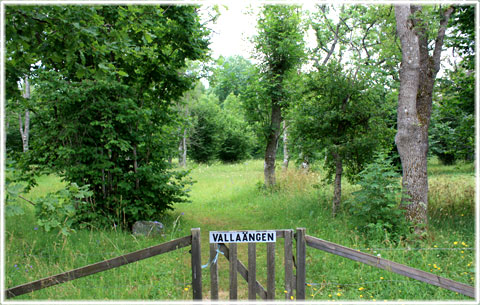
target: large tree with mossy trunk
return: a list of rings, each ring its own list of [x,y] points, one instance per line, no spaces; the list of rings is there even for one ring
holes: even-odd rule
[[[397,120],[397,133],[395,139],[402,163],[403,177],[402,181],[403,191],[402,205],[405,210],[407,220],[415,224],[416,232],[420,234],[424,233],[427,222],[428,192],[427,157],[429,145],[428,140],[428,132],[432,110],[432,98],[435,79],[440,67],[440,59],[446,30],[449,18],[454,10],[454,6],[432,8],[409,4],[395,5],[397,33],[401,43],[402,59],[400,73],[400,86],[398,99]],[[440,24],[433,22],[436,13]]]

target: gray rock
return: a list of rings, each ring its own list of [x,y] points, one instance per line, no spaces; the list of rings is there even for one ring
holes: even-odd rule
[[[132,231],[133,235],[141,235],[148,236],[163,235],[164,225],[161,223],[157,221],[138,221],[133,224]]]

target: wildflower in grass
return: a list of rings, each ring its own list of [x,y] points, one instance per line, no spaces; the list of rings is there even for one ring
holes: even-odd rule
[[[361,298],[363,298],[363,295],[358,296]]]
[[[290,299],[293,300],[295,298],[292,296],[290,296]]]
[[[189,289],[189,287],[185,287],[184,290],[184,291],[188,291]]]
[[[288,293],[288,291],[284,290],[284,293]]]
[[[308,283],[306,285],[307,287],[311,287],[312,285]]]
[[[357,290],[361,291],[365,289],[364,287],[357,288],[359,289]]]
[[[34,227],[34,230],[38,230],[38,227]]]
[[[466,247],[469,246],[464,242],[462,242],[462,245]]]
[[[337,296],[341,296],[342,295],[339,291],[337,294]]]
[[[433,264],[433,266],[436,270],[438,268],[436,264]]]
[[[452,244],[457,245],[459,243],[456,241]]]
[[[432,246],[435,248],[438,248],[438,246],[436,245]]]
[[[381,280],[385,279],[383,278],[385,277],[380,277]]]
[[[462,249],[461,253],[463,254],[464,252]]]
[[[332,295],[331,294],[328,295],[331,299]]]

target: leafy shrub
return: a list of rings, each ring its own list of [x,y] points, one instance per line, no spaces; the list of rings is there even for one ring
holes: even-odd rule
[[[221,110],[213,95],[206,95],[201,97],[198,103],[192,109],[192,114],[194,118],[194,123],[192,135],[190,139],[190,146],[188,152],[189,157],[199,163],[207,163],[216,159],[221,142],[222,123],[220,114]]]
[[[225,130],[224,128],[223,140],[219,148],[218,155],[220,160],[224,162],[235,162],[247,159],[254,146],[254,136],[246,122],[231,114],[226,114],[224,120]]]
[[[385,154],[378,154],[374,162],[368,165],[364,170],[360,172],[358,184],[360,185],[361,189],[353,193],[353,198],[347,201],[350,213],[354,216],[354,224],[359,230],[365,234],[369,241],[388,241],[393,242],[397,241],[408,234],[409,228],[402,211],[399,207],[399,201],[401,194],[401,187],[398,180],[399,176],[396,172],[391,160],[386,158]]]
[[[24,193],[26,188],[20,172],[17,168],[16,162],[10,159],[6,159],[5,162],[5,210],[6,216],[23,215],[25,212],[22,206],[18,203],[18,199],[20,194]]]
[[[94,193],[88,190],[88,184],[80,187],[75,183],[72,183],[65,188],[53,193],[48,193],[47,195],[36,200],[35,205],[35,212],[37,220],[37,224],[48,232],[53,229],[56,230],[63,235],[68,235],[75,230],[71,227],[78,221],[80,214],[77,213],[82,205],[88,204],[86,199],[92,196]]]

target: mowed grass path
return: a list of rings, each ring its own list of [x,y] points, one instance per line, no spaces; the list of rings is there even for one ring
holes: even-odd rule
[[[10,287],[137,250],[189,234],[192,227],[200,227],[202,234],[202,263],[207,264],[209,255],[208,230],[237,230],[292,229],[305,226],[308,234],[430,272],[471,285],[474,283],[474,236],[474,187],[473,166],[443,167],[433,163],[431,182],[431,224],[429,236],[424,240],[408,243],[393,244],[388,241],[371,245],[352,226],[348,215],[341,215],[334,219],[330,216],[331,186],[320,184],[320,174],[290,170],[286,172],[277,171],[280,190],[273,192],[262,191],[263,161],[248,161],[240,164],[228,165],[195,165],[190,175],[196,182],[191,188],[191,203],[177,204],[161,221],[166,225],[166,235],[161,238],[143,238],[115,230],[82,230],[67,238],[35,229],[35,220],[31,209],[26,215],[7,219],[6,250],[6,286]],[[125,299],[168,300],[191,299],[191,281],[189,248],[184,249],[25,295],[17,299]],[[320,300],[433,300],[470,299],[461,295],[388,272],[315,250],[307,249],[307,299]],[[277,299],[283,299],[283,243],[281,238],[277,244]],[[219,259],[220,298],[228,299],[228,262],[222,255]],[[266,288],[266,253],[264,245],[258,245],[257,278]],[[52,190],[62,186],[57,177],[45,177],[40,186],[31,193],[30,198],[44,194],[44,186]],[[209,273],[207,268],[202,273],[204,298],[209,298]],[[239,298],[247,299],[247,285],[239,275]],[[247,265],[246,246],[239,246],[239,259]],[[344,198],[348,198],[355,188],[344,181]],[[453,192],[444,192],[445,188],[451,188]]]

